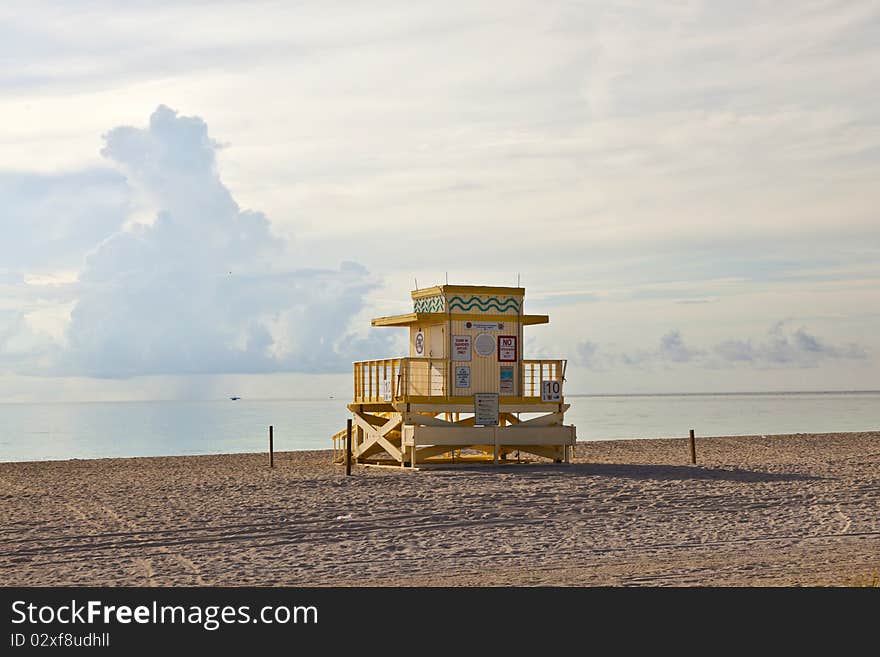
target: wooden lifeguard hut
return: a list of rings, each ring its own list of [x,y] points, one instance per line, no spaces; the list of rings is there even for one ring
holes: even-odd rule
[[[413,290],[412,294],[413,312],[371,320],[374,327],[400,327],[409,329],[409,357],[354,362],[354,400],[347,406],[353,416],[352,456],[355,463],[406,467],[436,463],[510,462],[512,455],[522,461],[521,452],[551,459],[556,463],[569,462],[576,439],[575,427],[563,423],[568,406],[563,395],[566,360],[525,360],[522,353],[524,326],[549,323],[549,316],[524,314],[524,288],[446,285]],[[346,429],[334,435],[334,460],[344,461]]]

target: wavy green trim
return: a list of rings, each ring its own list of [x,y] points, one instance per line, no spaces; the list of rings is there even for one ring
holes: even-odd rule
[[[475,307],[484,312],[486,312],[493,308],[502,313],[511,311],[519,313],[519,302],[513,298],[508,298],[503,301],[495,297],[491,297],[487,299],[483,300],[473,296],[467,299],[458,296],[450,297],[449,304],[450,310],[458,308],[463,311],[468,311]]]

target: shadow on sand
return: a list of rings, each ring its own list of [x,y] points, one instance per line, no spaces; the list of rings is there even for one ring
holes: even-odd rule
[[[620,478],[638,480],[707,480],[736,481],[749,483],[795,481],[817,481],[824,478],[816,476],[794,473],[774,473],[732,468],[708,467],[695,465],[586,463],[564,464],[512,464],[486,465],[432,466],[424,469],[434,472],[451,473],[462,471],[489,476],[500,474],[514,474],[527,478],[545,477],[554,475],[567,478],[593,477]]]

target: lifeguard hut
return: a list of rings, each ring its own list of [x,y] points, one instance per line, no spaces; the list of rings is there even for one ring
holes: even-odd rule
[[[405,467],[436,463],[510,462],[524,453],[568,463],[576,440],[575,427],[563,423],[568,406],[563,395],[566,360],[525,360],[522,353],[524,327],[549,323],[549,316],[524,314],[524,288],[446,285],[413,290],[412,313],[372,319],[372,327],[402,327],[409,330],[409,357],[354,362],[354,400],[347,406],[353,416],[352,456],[355,463]],[[334,460],[344,461],[346,429],[334,435]]]

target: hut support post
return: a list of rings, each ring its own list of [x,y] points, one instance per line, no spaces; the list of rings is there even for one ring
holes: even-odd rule
[[[346,476],[351,476],[352,452],[352,421],[349,417],[347,421],[345,445],[345,458]]]

